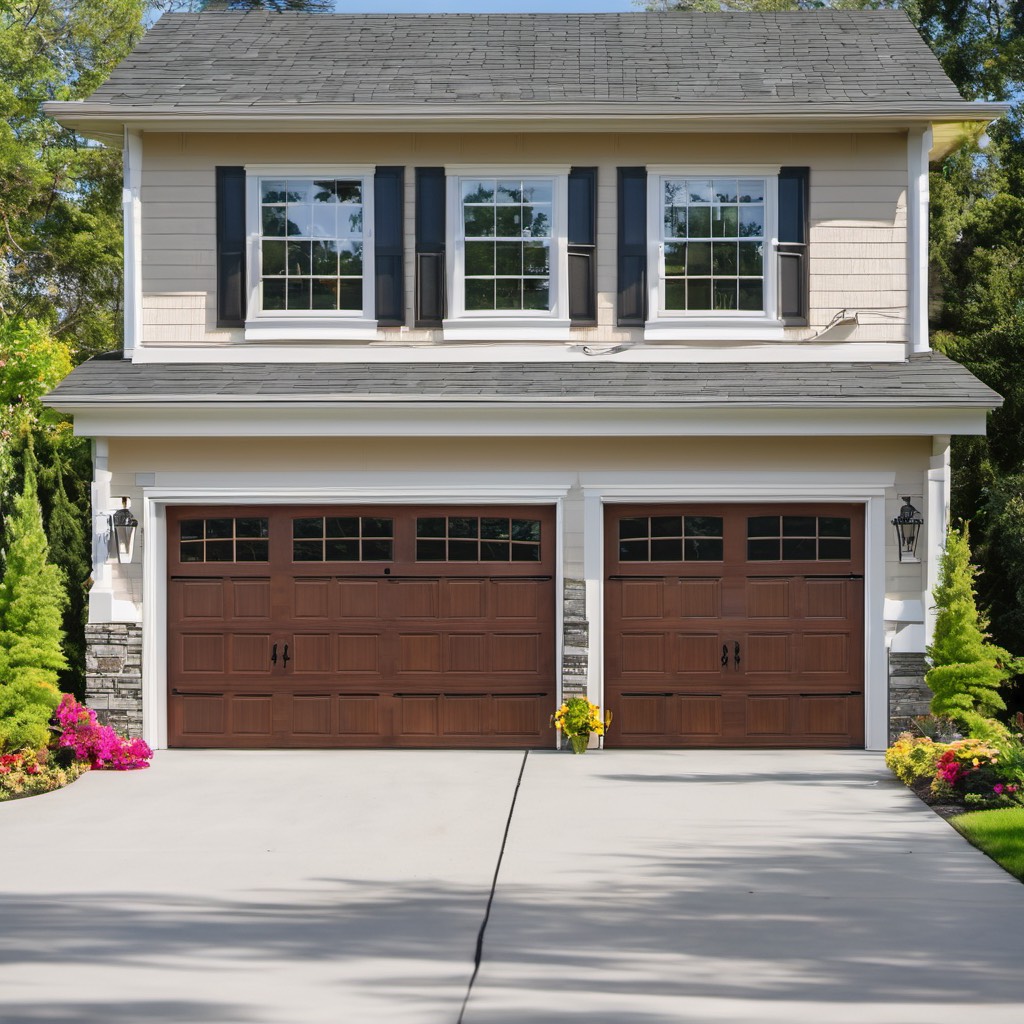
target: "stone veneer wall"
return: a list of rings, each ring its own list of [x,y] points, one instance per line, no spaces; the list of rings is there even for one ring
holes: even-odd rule
[[[125,735],[136,737],[142,735],[142,631],[140,625],[120,623],[91,623],[86,626],[86,704],[97,712],[97,718]]]
[[[587,696],[587,683],[589,640],[589,627],[586,618],[586,595],[585,580],[565,579],[563,591],[563,647],[562,670],[562,700],[577,696]]]
[[[888,657],[888,685],[889,739],[890,743],[902,732],[910,728],[914,717],[928,713],[932,692],[923,679],[928,668],[924,653],[896,653],[890,651]]]

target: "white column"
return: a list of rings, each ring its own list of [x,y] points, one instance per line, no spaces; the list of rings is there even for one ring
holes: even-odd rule
[[[869,750],[885,750],[888,739],[888,680],[887,655],[883,625],[886,582],[885,551],[889,525],[885,517],[885,500],[883,495],[867,499],[865,510],[865,565],[864,572],[865,594],[865,692],[865,748]]]
[[[932,131],[930,127],[923,129],[912,129],[908,135],[907,241],[908,305],[908,337],[911,353],[926,352],[930,350],[928,331],[928,261],[929,181],[928,174],[929,154],[932,144]]]
[[[124,247],[124,358],[131,358],[133,349],[142,345],[142,217],[141,194],[142,172],[142,135],[140,131],[131,131],[126,128],[124,132],[123,155],[123,190],[122,194]]]
[[[584,573],[586,593],[586,612],[589,642],[587,680],[587,694],[589,700],[604,709],[603,670],[603,504],[599,494],[584,492]]]
[[[925,560],[926,566],[923,602],[925,613],[925,643],[931,644],[934,632],[935,616],[932,596],[939,576],[939,561],[943,552],[948,521],[950,496],[950,436],[935,436],[933,440],[933,452],[925,478],[925,514],[927,534]]]

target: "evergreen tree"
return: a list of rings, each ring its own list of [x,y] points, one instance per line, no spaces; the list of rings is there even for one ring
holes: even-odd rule
[[[925,677],[933,693],[931,708],[933,714],[954,719],[970,734],[989,733],[985,720],[1006,707],[998,689],[1010,673],[1011,655],[987,641],[986,622],[977,607],[974,580],[978,570],[971,562],[968,529],[965,524],[959,532],[951,527],[947,533],[946,547],[940,562],[939,580],[933,595],[937,612],[934,639],[928,653],[933,665]]]
[[[0,749],[17,749],[24,746],[41,747],[48,741],[47,721],[59,702],[58,672],[67,666],[61,647],[63,636],[61,625],[66,600],[60,570],[48,561],[48,547],[39,504],[34,469],[27,465],[22,493],[14,501],[14,512],[8,521],[6,562],[0,586]]]
[[[60,569],[65,579],[68,599],[63,618],[63,649],[68,666],[59,673],[59,688],[83,701],[85,694],[85,627],[87,619],[87,597],[91,565],[87,546],[86,521],[81,512],[70,500],[65,489],[62,466],[59,457],[52,465],[52,486],[47,528],[50,561]]]

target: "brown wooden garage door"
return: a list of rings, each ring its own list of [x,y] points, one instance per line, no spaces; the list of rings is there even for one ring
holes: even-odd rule
[[[863,507],[826,504],[609,506],[606,511],[606,702],[616,721],[606,740],[609,746],[857,747],[863,745]]]
[[[554,583],[554,510],[546,507],[181,507],[168,510],[169,614],[169,743],[176,747],[517,747],[549,744],[549,717],[555,700]]]

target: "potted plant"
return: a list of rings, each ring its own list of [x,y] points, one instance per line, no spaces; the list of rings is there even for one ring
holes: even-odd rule
[[[599,707],[583,697],[573,697],[564,702],[552,716],[552,724],[569,739],[574,754],[583,754],[587,751],[591,732],[601,737],[611,722],[611,712],[607,713],[605,721],[601,719]]]

